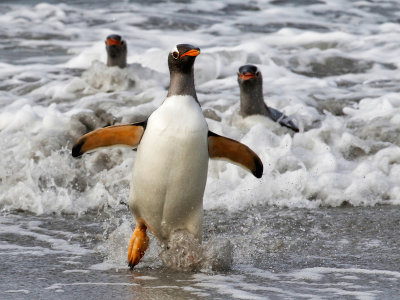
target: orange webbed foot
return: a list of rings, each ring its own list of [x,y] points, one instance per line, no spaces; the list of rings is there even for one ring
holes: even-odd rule
[[[142,257],[143,257],[148,246],[149,239],[146,233],[147,228],[145,224],[141,223],[138,222],[130,240],[128,250],[128,264],[131,269],[133,269],[135,265],[137,265]]]

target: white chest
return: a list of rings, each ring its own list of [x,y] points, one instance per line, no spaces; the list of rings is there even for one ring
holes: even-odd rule
[[[197,156],[198,152],[202,153],[207,147],[207,134],[208,128],[200,107],[191,96],[174,96],[166,99],[164,103],[150,116],[146,129],[138,150],[138,156],[147,156],[147,154],[156,152],[157,159],[161,161],[169,161],[174,158],[182,160],[182,163],[186,163]]]
[[[208,128],[200,107],[191,96],[174,96],[166,99],[164,103],[150,116],[146,130],[148,132],[147,136],[150,136],[150,132],[183,139],[195,135],[200,135],[206,139]]]

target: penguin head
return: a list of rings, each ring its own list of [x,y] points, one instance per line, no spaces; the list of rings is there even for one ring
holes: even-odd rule
[[[105,42],[106,46],[106,50],[108,55],[108,58],[115,61],[115,63],[111,63],[111,67],[113,65],[118,65],[122,68],[121,63],[124,60],[126,65],[127,46],[125,41],[123,40],[121,36],[116,34],[112,34],[107,37]],[[121,62],[120,62],[116,60],[120,60]]]
[[[244,65],[239,68],[237,75],[238,75],[238,82],[240,86],[243,85],[248,85],[256,83],[261,81],[262,83],[262,77],[261,73],[256,66],[252,65]]]
[[[174,72],[175,71],[183,73],[190,73],[193,69],[194,62],[196,57],[200,54],[200,49],[189,44],[177,44],[171,51],[168,56],[168,64],[170,72]]]

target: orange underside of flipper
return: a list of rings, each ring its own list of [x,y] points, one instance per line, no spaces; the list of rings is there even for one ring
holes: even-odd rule
[[[86,134],[77,140],[73,147],[72,151],[72,155],[76,157],[81,155],[88,151],[93,150],[97,148],[106,147],[117,145],[124,145],[134,147],[138,145],[140,141],[144,131],[144,127],[139,125],[131,124],[129,125],[123,125],[111,126],[95,130]]]
[[[235,164],[237,164],[245,168],[251,172],[255,177],[260,178],[262,177],[263,169],[263,165],[260,159],[255,152],[245,145],[239,142],[216,134],[209,131],[208,142],[208,149],[210,158],[219,159],[225,159]]]
[[[145,224],[141,222],[138,222],[130,240],[128,250],[128,264],[131,269],[133,269],[135,265],[137,265],[142,257],[143,257],[148,246],[149,240],[149,239],[146,233],[147,228]]]

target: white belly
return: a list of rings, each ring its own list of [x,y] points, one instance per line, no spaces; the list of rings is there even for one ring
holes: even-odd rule
[[[131,187],[130,200],[130,209],[137,219],[142,218],[148,226],[150,231],[162,242],[168,241],[172,232],[182,229],[189,231],[201,241],[203,209],[202,200],[207,177],[208,161],[209,157],[208,153],[207,136],[208,128],[200,107],[191,96],[174,96],[166,99],[164,103],[150,116],[146,129],[137,151]]]

